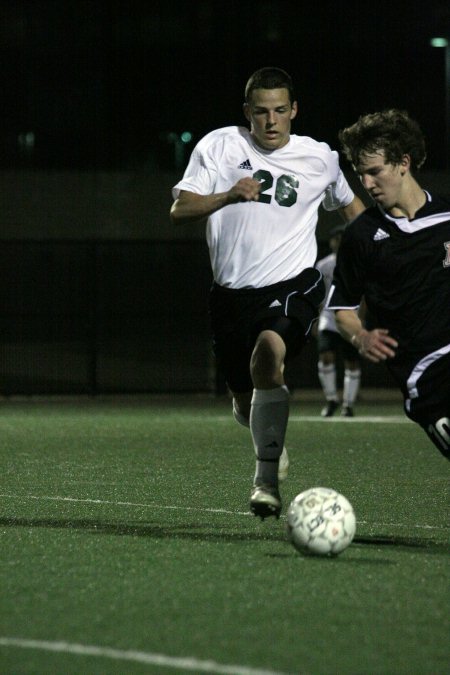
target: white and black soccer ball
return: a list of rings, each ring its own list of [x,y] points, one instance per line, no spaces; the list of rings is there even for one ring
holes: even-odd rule
[[[354,510],[348,499],[332,488],[316,487],[307,490],[297,495],[290,504],[287,513],[287,519],[288,537],[295,548],[303,553],[321,555],[337,555],[347,548],[352,541],[356,530],[356,520]]]

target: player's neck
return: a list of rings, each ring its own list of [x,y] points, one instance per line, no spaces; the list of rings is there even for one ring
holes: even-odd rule
[[[392,216],[399,218],[407,218],[410,220],[414,219],[416,212],[427,202],[427,197],[425,192],[411,175],[411,179],[405,186],[396,204],[389,210]]]

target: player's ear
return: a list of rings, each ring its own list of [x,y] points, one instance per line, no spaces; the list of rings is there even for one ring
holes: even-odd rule
[[[245,117],[249,122],[250,120],[250,107],[248,103],[246,102],[244,102],[243,107],[243,112]]]
[[[404,154],[400,162],[400,169],[403,176],[405,172],[411,169],[411,159],[409,154]]]
[[[290,119],[292,120],[293,119],[297,116],[298,110],[298,105],[297,101],[293,101],[291,109]]]

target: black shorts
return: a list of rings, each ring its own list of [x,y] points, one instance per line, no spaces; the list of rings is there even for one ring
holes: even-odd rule
[[[293,279],[257,289],[231,289],[222,287],[214,283],[211,289],[209,306],[213,338],[213,346],[218,368],[223,375],[231,391],[238,393],[250,392],[253,388],[250,372],[250,360],[257,337],[262,330],[269,329],[278,333],[283,339],[286,345],[286,361],[299,353],[309,336],[312,325],[318,314],[318,309],[324,298],[325,288],[321,273],[314,268],[307,268],[299,275]]]
[[[318,334],[318,350],[319,354],[328,351],[341,354],[344,359],[350,361],[361,361],[358,350],[354,347],[337,332],[332,330],[321,330]]]
[[[425,354],[396,358],[387,364],[389,369],[400,385],[404,398],[404,405],[407,416],[425,429],[443,417],[450,417],[450,350],[445,354],[445,347],[441,350],[437,350],[432,354]]]

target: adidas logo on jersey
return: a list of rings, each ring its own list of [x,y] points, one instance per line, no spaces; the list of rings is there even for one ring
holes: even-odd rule
[[[269,306],[269,308],[276,307],[277,307],[281,306],[281,302],[279,300],[275,299]]]
[[[390,237],[390,235],[380,228],[379,227],[373,238],[374,241],[379,241]]]
[[[253,170],[249,159],[246,159],[245,161],[241,163],[238,167],[239,169],[252,170]]]

